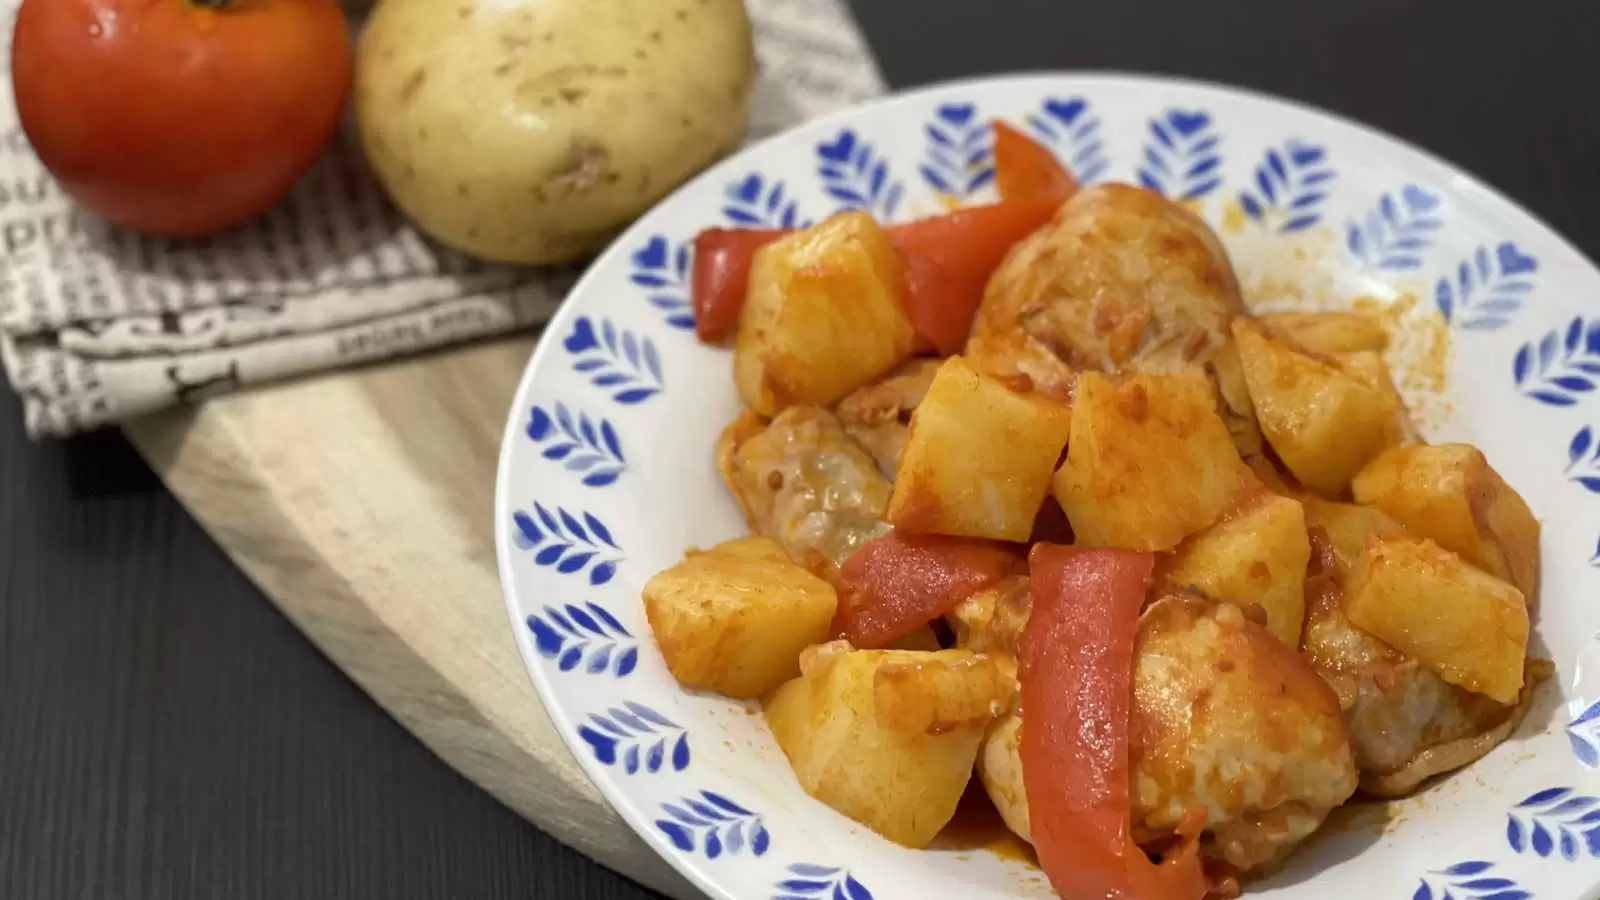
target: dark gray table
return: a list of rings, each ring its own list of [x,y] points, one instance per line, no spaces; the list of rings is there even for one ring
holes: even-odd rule
[[[25,443],[15,400],[0,398],[0,896],[4,900],[294,900],[298,898],[639,898],[651,895],[549,840],[438,762],[319,655],[227,561],[114,432],[49,446]],[[1364,120],[1451,159],[1527,205],[1593,257],[1600,255],[1600,47],[1600,12],[1587,0],[1344,0],[1317,10],[1281,0],[1219,0],[1211,3],[1061,0],[857,0],[858,12],[892,86],[906,86],[973,73],[1032,68],[1099,68],[1176,73],[1235,83],[1294,97]]]

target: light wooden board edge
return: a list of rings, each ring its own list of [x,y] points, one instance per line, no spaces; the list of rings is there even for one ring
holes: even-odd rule
[[[387,365],[258,389],[138,420],[124,429],[158,475],[239,567],[309,639],[377,702],[446,763],[545,832],[615,871],[679,900],[704,897],[641,841],[601,797],[556,733],[524,672],[502,604],[491,533],[494,466],[506,409],[532,340],[524,336]]]

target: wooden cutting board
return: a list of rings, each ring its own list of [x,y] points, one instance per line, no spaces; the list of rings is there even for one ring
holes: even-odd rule
[[[238,565],[305,634],[382,706],[451,766],[545,831],[600,863],[676,899],[702,896],[641,842],[603,800],[556,733],[522,667],[502,603],[492,534],[495,467],[508,408],[535,339],[524,335],[423,357],[255,390],[130,423],[125,429],[159,476]]]

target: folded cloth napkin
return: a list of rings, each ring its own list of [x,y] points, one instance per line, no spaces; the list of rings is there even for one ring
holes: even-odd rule
[[[342,139],[273,211],[245,226],[204,241],[168,242],[107,225],[70,202],[38,163],[18,125],[14,104],[5,104],[0,167],[0,353],[7,378],[23,399],[28,434],[37,437],[69,434],[267,380],[366,362],[547,322],[577,274],[577,268],[517,268],[482,264],[423,238],[387,201],[352,141]],[[880,93],[882,80],[843,0],[748,0],[760,73],[752,100],[748,139],[757,139],[824,112]],[[0,0],[8,33],[18,0]]]

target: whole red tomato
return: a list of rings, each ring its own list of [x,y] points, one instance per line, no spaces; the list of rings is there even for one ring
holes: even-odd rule
[[[336,0],[24,0],[17,14],[13,38],[12,69],[19,120],[39,157],[68,193],[85,206],[113,222],[152,233],[176,237],[200,235],[240,223],[269,208],[304,173],[337,128],[352,73],[349,29]]]

